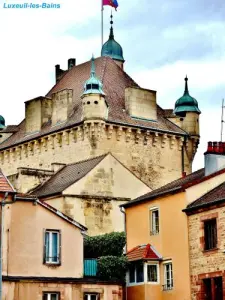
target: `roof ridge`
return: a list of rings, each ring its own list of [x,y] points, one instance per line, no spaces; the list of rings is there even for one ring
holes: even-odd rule
[[[86,159],[76,162],[68,164],[67,163],[65,167],[68,166],[74,165],[84,162],[90,161],[95,159],[103,157],[102,158],[102,159],[109,154],[112,154],[109,152],[106,153],[101,155]]]

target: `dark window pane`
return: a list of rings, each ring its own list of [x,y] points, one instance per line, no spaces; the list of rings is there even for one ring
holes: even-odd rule
[[[97,296],[95,295],[91,295],[91,296],[90,300],[96,300],[97,298]]]
[[[43,300],[48,300],[46,292],[43,296]]]
[[[212,279],[214,280],[215,293],[215,299],[218,300],[223,300],[223,286],[222,277],[216,277]]]
[[[88,295],[86,293],[84,296],[84,300],[88,300]]]
[[[147,268],[147,278],[148,282],[157,282],[157,266],[155,265],[148,265]]]
[[[130,283],[134,283],[135,281],[135,266],[133,263],[131,266],[130,264],[129,271],[129,281]]]
[[[204,224],[204,232],[205,246],[205,250],[209,250],[215,248],[216,248],[217,244],[217,230],[216,219],[210,219],[212,220],[205,221]]]
[[[143,263],[138,263],[136,266],[136,281],[137,283],[145,281],[144,280],[143,265]]]
[[[206,300],[212,300],[211,287],[211,279],[205,279],[203,280],[204,292],[204,296]]]

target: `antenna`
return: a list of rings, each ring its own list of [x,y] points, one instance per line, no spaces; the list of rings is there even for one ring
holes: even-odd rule
[[[225,123],[224,118],[223,120],[224,116],[224,107],[225,109],[224,103],[224,99],[222,99],[222,106],[221,121],[221,143],[223,139],[223,123]]]

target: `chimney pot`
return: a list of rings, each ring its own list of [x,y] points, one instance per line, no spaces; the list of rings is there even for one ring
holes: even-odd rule
[[[208,147],[207,152],[213,152],[213,147],[212,142],[208,142]]]

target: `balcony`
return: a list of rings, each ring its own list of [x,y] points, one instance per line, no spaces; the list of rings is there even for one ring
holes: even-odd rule
[[[97,259],[85,259],[84,262],[84,277],[96,277],[97,275]]]

